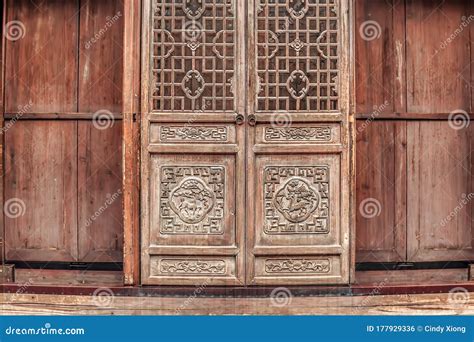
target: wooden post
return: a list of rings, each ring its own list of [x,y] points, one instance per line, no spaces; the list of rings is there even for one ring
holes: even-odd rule
[[[141,24],[141,0],[124,0],[124,21],[123,78],[123,187],[124,251],[124,284],[129,285],[137,285],[139,281],[139,263],[140,259],[139,240],[139,228],[140,222],[139,207],[139,193],[140,185],[139,166],[140,158],[139,154],[140,132],[140,50]]]

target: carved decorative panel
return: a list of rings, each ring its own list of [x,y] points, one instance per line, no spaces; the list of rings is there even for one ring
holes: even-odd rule
[[[161,141],[166,142],[177,142],[188,141],[192,142],[197,141],[207,141],[224,142],[228,140],[228,134],[227,127],[221,126],[222,127],[212,126],[205,127],[201,126],[197,127],[183,126],[161,126],[160,131]]]
[[[306,234],[329,233],[329,209],[330,205],[329,190],[329,166],[269,166],[264,169],[264,196],[264,233],[269,234]]]
[[[330,273],[330,259],[267,259],[265,262],[265,273],[307,273],[311,274],[320,273]]]
[[[256,0],[257,58],[257,111],[310,111],[319,112],[336,111],[339,107],[338,100],[339,50],[338,46],[339,24],[338,6],[334,0]]]
[[[151,53],[151,67],[152,79],[151,90],[152,110],[161,112],[226,111],[234,111],[233,78],[235,65],[235,35],[234,0],[154,0],[152,12],[153,29]]]
[[[210,260],[188,259],[163,259],[160,263],[160,273],[165,275],[165,274],[188,275],[217,275],[226,273],[226,264],[224,260]]]
[[[322,126],[318,127],[266,127],[264,133],[264,141],[300,141],[323,142],[330,142],[332,135],[331,127],[327,126]]]
[[[160,230],[161,234],[222,234],[224,229],[225,195],[225,168],[222,166],[162,166],[160,174],[160,213],[161,219]]]

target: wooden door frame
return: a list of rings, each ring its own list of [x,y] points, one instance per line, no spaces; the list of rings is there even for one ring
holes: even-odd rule
[[[124,229],[124,248],[123,269],[125,285],[140,285],[140,280],[140,175],[140,150],[141,84],[142,10],[143,0],[124,0],[123,96],[123,211]],[[349,275],[350,283],[355,279],[355,145],[355,111],[354,44],[354,0],[341,0],[344,11],[341,22],[343,35],[342,39],[347,45],[347,50],[343,55],[341,64],[348,76],[340,82],[344,98],[341,99],[344,114],[348,115],[347,128],[350,139],[345,142],[348,146],[349,169],[347,174],[350,178],[348,192],[349,210],[343,224],[348,224],[349,238],[349,256],[350,260]]]
[[[123,266],[124,280],[124,285],[138,285],[140,273],[140,191],[140,115],[141,103],[140,99],[141,85],[141,52],[142,0],[124,0],[124,34],[123,57],[123,157],[123,206],[124,240]]]

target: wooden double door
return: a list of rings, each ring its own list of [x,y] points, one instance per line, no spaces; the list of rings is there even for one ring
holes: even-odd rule
[[[349,5],[345,0],[265,0],[259,1],[223,0],[148,0],[144,2],[142,81],[142,153],[141,280],[143,284],[174,285],[342,284],[349,282],[350,256],[350,151],[352,144],[349,115]]]

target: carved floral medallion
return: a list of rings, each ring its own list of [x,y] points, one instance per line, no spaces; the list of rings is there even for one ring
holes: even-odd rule
[[[324,234],[329,233],[330,227],[329,223],[330,219],[329,211],[330,207],[329,177],[330,177],[329,167],[325,165],[319,166],[268,166],[263,169],[264,185],[263,199],[264,221],[263,233],[272,235],[277,234]]]
[[[180,218],[182,220],[187,223],[198,223],[202,221],[212,208],[214,206],[215,196],[211,189],[208,188],[205,183],[198,178],[190,177],[183,180],[176,189],[173,190],[170,197],[171,201],[170,202],[171,208]]]
[[[288,221],[297,223],[305,221],[317,208],[320,200],[317,191],[305,180],[298,177],[294,177],[287,181],[283,187],[277,192],[274,200],[275,206],[277,209]]]

